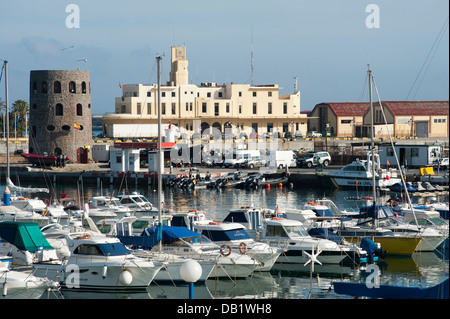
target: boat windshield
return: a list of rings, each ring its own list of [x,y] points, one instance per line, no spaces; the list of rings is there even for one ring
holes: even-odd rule
[[[297,237],[308,236],[308,235],[305,229],[301,226],[284,226],[285,229],[289,237]]]
[[[138,196],[133,196],[132,198],[131,196],[131,199],[138,203],[141,203],[145,201],[140,197]]]
[[[82,255],[101,256],[117,256],[130,254],[130,251],[121,243],[117,242],[117,243],[93,244],[83,244],[79,246],[74,250],[74,254]]]

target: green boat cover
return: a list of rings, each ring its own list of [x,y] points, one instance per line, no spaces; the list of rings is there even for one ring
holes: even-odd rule
[[[31,223],[6,221],[4,222],[0,222],[0,237],[4,240],[15,246],[20,250],[26,250],[32,253],[36,252],[41,246],[45,250],[54,249],[50,244],[44,237],[37,223]]]

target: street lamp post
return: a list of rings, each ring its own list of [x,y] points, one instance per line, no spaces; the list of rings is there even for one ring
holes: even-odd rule
[[[180,274],[183,280],[189,283],[189,299],[194,299],[194,283],[199,280],[202,274],[202,268],[200,264],[196,261],[194,260],[188,260],[181,265],[180,270]]]

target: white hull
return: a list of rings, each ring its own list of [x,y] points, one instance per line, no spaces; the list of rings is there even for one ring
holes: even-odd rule
[[[333,179],[336,184],[340,187],[372,187],[373,183],[371,178],[367,178],[363,179],[355,177],[340,177],[336,176],[328,175],[328,177]],[[401,182],[401,179],[397,178],[392,178],[388,180],[384,179],[376,179],[375,183],[376,187],[389,187],[397,183]],[[357,185],[356,183],[357,180]]]

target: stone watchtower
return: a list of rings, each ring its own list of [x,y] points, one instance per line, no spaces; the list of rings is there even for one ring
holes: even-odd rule
[[[40,70],[30,72],[30,124],[29,153],[39,155],[51,155],[62,154],[70,157],[70,162],[85,163],[92,158],[90,150],[92,142],[91,93],[89,72],[77,70]]]

